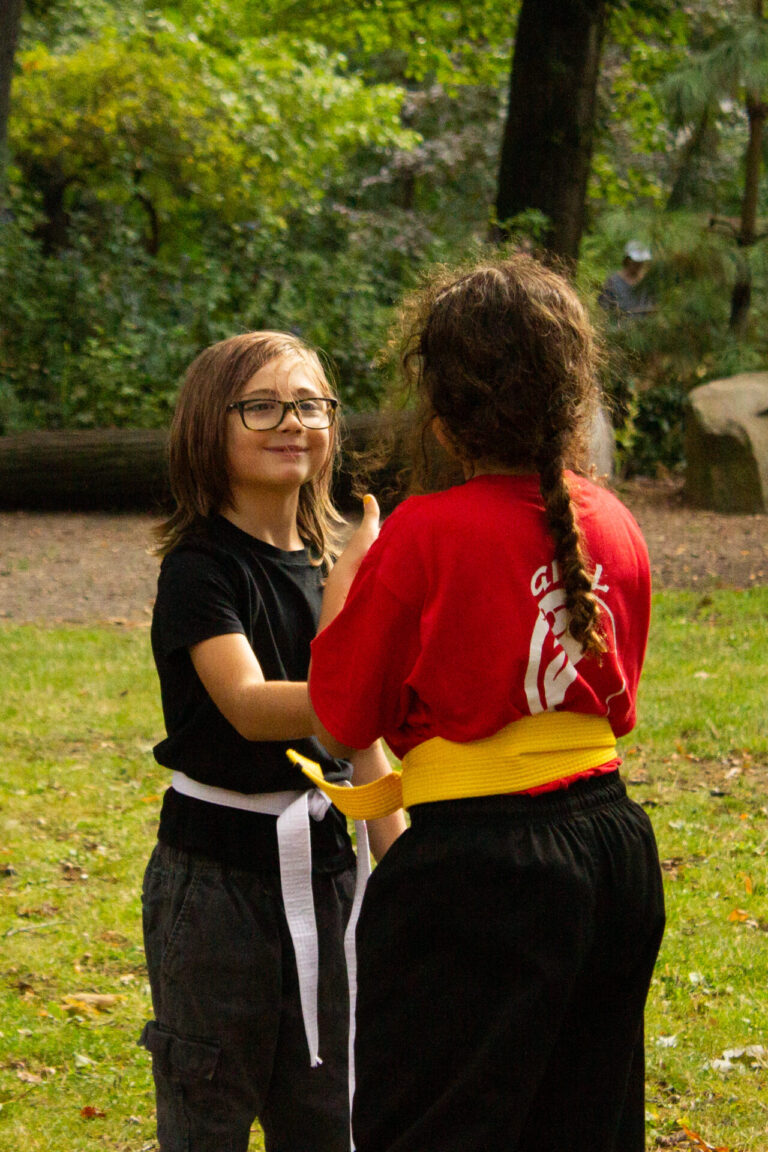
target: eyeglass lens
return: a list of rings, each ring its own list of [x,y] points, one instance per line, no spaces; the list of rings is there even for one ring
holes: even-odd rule
[[[335,404],[330,398],[308,398],[296,401],[256,400],[245,402],[241,408],[244,423],[250,430],[267,430],[278,426],[289,409],[293,409],[303,426],[313,429],[320,429],[329,427],[333,419]]]

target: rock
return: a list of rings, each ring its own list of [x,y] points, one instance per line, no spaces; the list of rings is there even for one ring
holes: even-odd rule
[[[596,414],[590,438],[590,450],[591,462],[597,477],[611,479],[614,473],[615,435],[611,421],[604,408],[600,407]]]
[[[686,462],[684,496],[687,502],[695,506],[728,513],[758,513],[768,511],[768,372],[740,374],[730,378],[713,381],[692,390],[688,398],[685,425],[685,448]]]

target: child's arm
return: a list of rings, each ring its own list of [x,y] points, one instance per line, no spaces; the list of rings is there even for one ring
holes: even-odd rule
[[[213,637],[189,648],[192,663],[204,687],[218,709],[246,740],[287,740],[313,735],[313,728],[306,682],[266,681],[258,660],[244,634],[234,633]]]
[[[364,751],[355,752],[352,757],[353,769],[353,785],[359,785],[369,783],[392,771],[380,740]],[[405,813],[400,809],[391,815],[368,821],[368,827],[371,849],[376,860],[380,861],[393,842],[406,828]]]

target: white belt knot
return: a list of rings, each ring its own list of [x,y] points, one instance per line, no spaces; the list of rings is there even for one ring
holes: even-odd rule
[[[333,803],[328,796],[318,789],[313,789],[305,793],[308,799],[308,809],[309,815],[313,820],[318,821],[322,820]]]

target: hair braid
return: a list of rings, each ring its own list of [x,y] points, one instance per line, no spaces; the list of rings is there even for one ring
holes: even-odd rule
[[[565,591],[565,604],[569,617],[568,630],[589,655],[599,656],[608,649],[599,626],[600,609],[587,568],[587,563],[565,473],[563,456],[560,451],[542,449],[539,464],[540,487],[544,501],[547,521],[555,546],[555,556]]]
[[[470,475],[476,463],[493,470],[539,474],[546,515],[565,592],[570,633],[589,655],[598,656],[608,649],[601,627],[601,605],[592,590],[589,566],[565,470],[583,472],[588,468],[590,431],[599,400],[597,371],[602,356],[588,314],[567,278],[526,254],[516,253],[499,260],[488,260],[470,269],[440,271],[406,302],[399,345],[406,393],[410,385],[419,401],[417,430],[423,445],[436,417],[451,451]],[[415,454],[415,489],[429,487],[431,461],[425,452]]]

